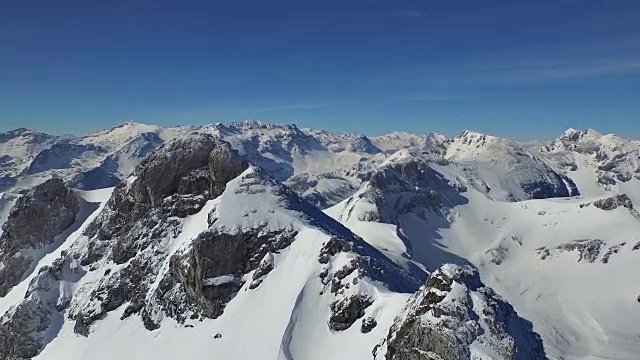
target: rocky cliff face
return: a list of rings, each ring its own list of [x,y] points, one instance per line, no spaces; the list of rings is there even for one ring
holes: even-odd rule
[[[484,286],[475,270],[468,266],[445,265],[432,274],[425,285],[409,301],[403,313],[397,318],[388,335],[373,351],[375,359],[400,360],[450,360],[487,358],[494,359],[542,359],[546,358],[540,337],[532,331],[532,325],[518,316],[510,305],[503,300],[490,289]]]
[[[62,180],[56,178],[47,181],[37,186],[17,200],[3,226],[3,232],[0,238],[0,297],[5,296],[10,289],[19,283],[25,274],[33,264],[37,255],[34,251],[50,245],[54,239],[74,222],[79,211],[79,203],[74,193],[63,184]]]
[[[155,152],[137,169],[135,179],[130,183],[124,182],[115,189],[105,209],[85,230],[86,240],[77,243],[51,266],[43,268],[30,285],[24,301],[2,317],[0,329],[9,352],[0,353],[0,358],[33,357],[44,345],[47,331],[61,310],[68,309],[69,316],[75,323],[75,333],[87,336],[93,323],[124,304],[128,303],[123,318],[141,312],[146,327],[155,328],[150,311],[146,308],[153,277],[159,270],[158,265],[169,260],[167,241],[171,236],[179,236],[183,219],[198,212],[220,187],[220,180],[234,178],[249,165],[245,162],[233,161],[237,155],[227,144],[208,136],[197,135],[180,138]],[[73,193],[63,187],[61,180],[51,180],[35,188],[33,194],[24,195],[16,205],[16,213],[10,217],[5,226],[3,253],[11,255],[16,247],[41,246],[73,221],[79,207]],[[79,281],[88,272],[101,273],[97,280],[81,286],[79,296],[63,292],[67,284]],[[166,279],[151,293],[160,292],[169,286]],[[175,310],[174,315],[179,319],[187,312]],[[183,306],[196,306],[194,301],[184,301]],[[33,227],[33,219],[40,219],[43,223]]]
[[[257,291],[284,258],[292,244],[317,254],[313,262],[319,270],[310,274],[310,282],[318,287],[328,306],[328,317],[323,324],[334,331],[345,331],[362,318],[361,328],[370,333],[377,322],[366,310],[376,302],[370,295],[372,287],[382,286],[390,291],[413,291],[418,285],[412,277],[342,226],[258,168],[252,167],[227,144],[210,136],[196,134],[177,139],[154,152],[136,171],[134,177],[118,186],[102,211],[86,228],[83,235],[51,265],[43,267],[29,285],[25,298],[0,318],[0,359],[29,358],[39,353],[52,337],[57,322],[72,322],[75,334],[91,336],[95,324],[119,309],[121,320],[137,317],[148,331],[158,329],[167,317],[188,328],[206,319],[217,319],[225,313],[227,306],[241,291]]]

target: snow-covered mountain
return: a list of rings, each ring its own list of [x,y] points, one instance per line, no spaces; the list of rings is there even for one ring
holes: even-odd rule
[[[372,141],[377,147],[386,151],[393,152],[402,149],[414,148],[420,150],[425,150],[433,152],[440,152],[444,150],[444,146],[449,142],[449,138],[442,134],[436,133],[430,133],[426,135],[418,135],[405,132],[396,131],[382,136],[373,137]]]
[[[583,131],[572,129],[568,129],[559,138],[541,149],[539,154],[545,158],[555,168],[573,178],[585,194],[600,194],[611,191],[623,190],[630,180],[640,180],[640,147],[637,141],[627,140],[613,134],[603,135],[592,129]]]
[[[0,135],[0,191],[18,192],[39,184],[52,177],[60,177],[76,189],[90,190],[114,186],[130,175],[135,167],[154,150],[169,140],[194,132],[213,135],[230,143],[248,159],[267,171],[278,180],[294,186],[308,188],[310,183],[315,184],[302,195],[317,205],[324,207],[334,204],[356,191],[361,183],[358,170],[367,164],[366,158],[374,162],[379,151],[364,135],[332,133],[307,129],[302,130],[293,125],[276,125],[249,120],[225,125],[185,126],[172,128],[128,122],[105,131],[78,137],[68,136],[59,137],[20,129]]]
[[[637,175],[638,142],[588,131],[570,131],[538,151],[507,139],[466,130],[455,137],[398,133],[375,137],[245,121],[237,123],[169,128],[131,123],[86,136],[52,136],[21,129],[0,135],[0,152],[4,191],[0,197],[0,359],[114,359],[197,359],[201,358],[302,360],[309,359],[634,359],[640,348],[640,288],[636,285],[640,252],[640,180]]]
[[[522,315],[533,323],[533,328],[543,339],[547,356],[554,359],[606,358],[633,359],[637,350],[640,318],[637,299],[640,292],[630,271],[637,272],[640,253],[640,220],[636,205],[640,199],[639,186],[627,194],[607,194],[600,196],[537,199],[515,202],[508,202],[488,197],[484,191],[474,186],[474,178],[465,178],[450,164],[402,149],[379,167],[369,181],[355,194],[326,212],[378,248],[408,271],[419,272],[416,268],[422,268],[431,273],[447,263],[477,268],[483,281],[494,289]]]
[[[131,122],[127,122],[108,130],[85,136],[53,136],[22,129],[0,134],[0,191],[14,191],[26,189],[43,182],[52,177],[60,177],[79,189],[94,189],[114,186],[122,179],[129,175],[135,166],[161,144],[186,130],[147,125]]]

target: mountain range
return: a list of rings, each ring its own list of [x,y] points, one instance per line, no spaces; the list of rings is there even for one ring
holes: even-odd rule
[[[395,133],[374,137],[250,121],[227,124],[166,127],[128,122],[107,130],[83,136],[56,136],[19,128],[0,136],[0,359],[194,359],[198,358],[288,360],[327,359],[444,359],[635,359],[640,349],[640,212],[640,142],[592,130],[569,129],[553,141],[524,143],[468,130],[456,135]]]

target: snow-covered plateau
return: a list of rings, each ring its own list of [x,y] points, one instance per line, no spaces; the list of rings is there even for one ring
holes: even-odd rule
[[[250,121],[227,124],[167,127],[128,122],[108,130],[83,136],[55,136],[20,128],[0,135],[0,359],[155,359],[348,360],[639,359],[640,343],[640,142],[615,135],[570,129],[553,141],[524,143],[467,130],[458,135],[393,133],[375,137]]]

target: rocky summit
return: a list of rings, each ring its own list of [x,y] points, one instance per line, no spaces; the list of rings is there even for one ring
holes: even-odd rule
[[[0,135],[0,353],[0,359],[227,359],[308,360],[323,359],[416,360],[635,359],[640,351],[637,278],[640,250],[638,142],[590,130],[568,130],[556,140],[535,146],[469,130],[456,135],[393,133],[376,137],[252,121],[172,128],[128,122],[107,130],[82,136],[54,136],[20,128]]]

